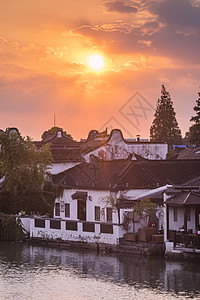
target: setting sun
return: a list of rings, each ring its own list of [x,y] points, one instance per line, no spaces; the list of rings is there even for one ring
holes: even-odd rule
[[[101,56],[97,54],[93,55],[92,54],[89,58],[88,62],[90,67],[91,68],[95,70],[97,70],[101,69],[104,65],[104,61],[102,57],[103,56]]]

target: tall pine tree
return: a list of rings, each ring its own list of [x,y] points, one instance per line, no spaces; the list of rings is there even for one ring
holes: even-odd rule
[[[158,99],[154,116],[155,117],[153,121],[152,125],[150,129],[150,140],[152,141],[165,142],[169,144],[170,145],[177,144],[181,144],[182,142],[181,130],[179,129],[178,124],[176,118],[176,114],[173,107],[173,103],[170,96],[169,92],[167,92],[165,87],[166,86],[162,85],[161,94],[161,99]]]
[[[200,92],[198,93],[199,97],[196,101],[196,104],[193,109],[196,113],[196,115],[189,120],[195,123],[189,128],[189,139],[190,143],[195,145],[196,146],[200,146]]]

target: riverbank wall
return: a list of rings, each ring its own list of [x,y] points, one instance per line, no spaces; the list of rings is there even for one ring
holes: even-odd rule
[[[101,243],[93,243],[81,242],[69,241],[40,239],[38,238],[31,238],[30,241],[33,244],[38,244],[49,247],[54,247],[62,249],[69,249],[74,250],[78,249],[89,250],[98,252],[103,253],[115,253],[130,254],[147,257],[150,256],[164,256],[165,251],[164,247],[164,243],[160,244],[146,243],[142,242],[134,243],[135,242],[117,245],[112,245]]]
[[[165,244],[165,255],[166,259],[170,260],[181,261],[185,260],[190,261],[200,262],[200,248],[196,248],[191,246],[189,247],[184,247],[186,246],[181,244],[174,246],[174,242],[168,242],[168,240]]]

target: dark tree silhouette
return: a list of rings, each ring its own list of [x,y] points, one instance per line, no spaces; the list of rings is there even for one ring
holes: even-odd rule
[[[52,213],[53,205],[56,195],[54,191],[54,187],[51,181],[50,174],[48,177],[48,169],[52,161],[52,156],[49,149],[49,145],[45,145],[38,151],[35,145],[29,137],[23,138],[18,131],[9,128],[4,132],[0,132],[0,142],[1,146],[0,157],[0,177],[3,181],[1,185],[0,194],[0,211],[6,213],[17,213],[22,210],[28,213],[35,211],[42,213]]]
[[[188,134],[190,143],[195,145],[196,146],[200,146],[200,92],[198,93],[199,97],[196,101],[196,104],[193,109],[194,109],[195,113],[197,114],[189,120],[195,123],[189,128],[189,132]]]
[[[157,100],[156,110],[154,116],[155,117],[153,121],[152,125],[150,129],[150,140],[152,141],[165,142],[169,144],[170,145],[177,144],[181,144],[182,142],[181,130],[179,129],[177,120],[176,119],[176,114],[173,107],[173,103],[170,96],[169,92],[167,92],[165,87],[166,86],[162,85],[161,94],[161,98]]]
[[[53,127],[52,127],[43,133],[41,137],[42,137],[43,140],[44,138],[47,133],[54,134],[58,131],[56,130],[61,130],[65,136],[70,137],[68,138],[73,139],[73,137],[71,136],[72,135],[63,130],[63,128],[55,126]]]

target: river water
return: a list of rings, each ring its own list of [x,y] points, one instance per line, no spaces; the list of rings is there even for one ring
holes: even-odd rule
[[[185,262],[174,262],[166,261],[162,258],[147,259],[143,259],[129,255],[118,255],[98,254],[93,252],[73,251],[63,250],[47,247],[33,246],[26,243],[10,243],[0,242],[0,300],[7,300],[93,300],[141,300],[170,299],[200,299],[200,264]]]

